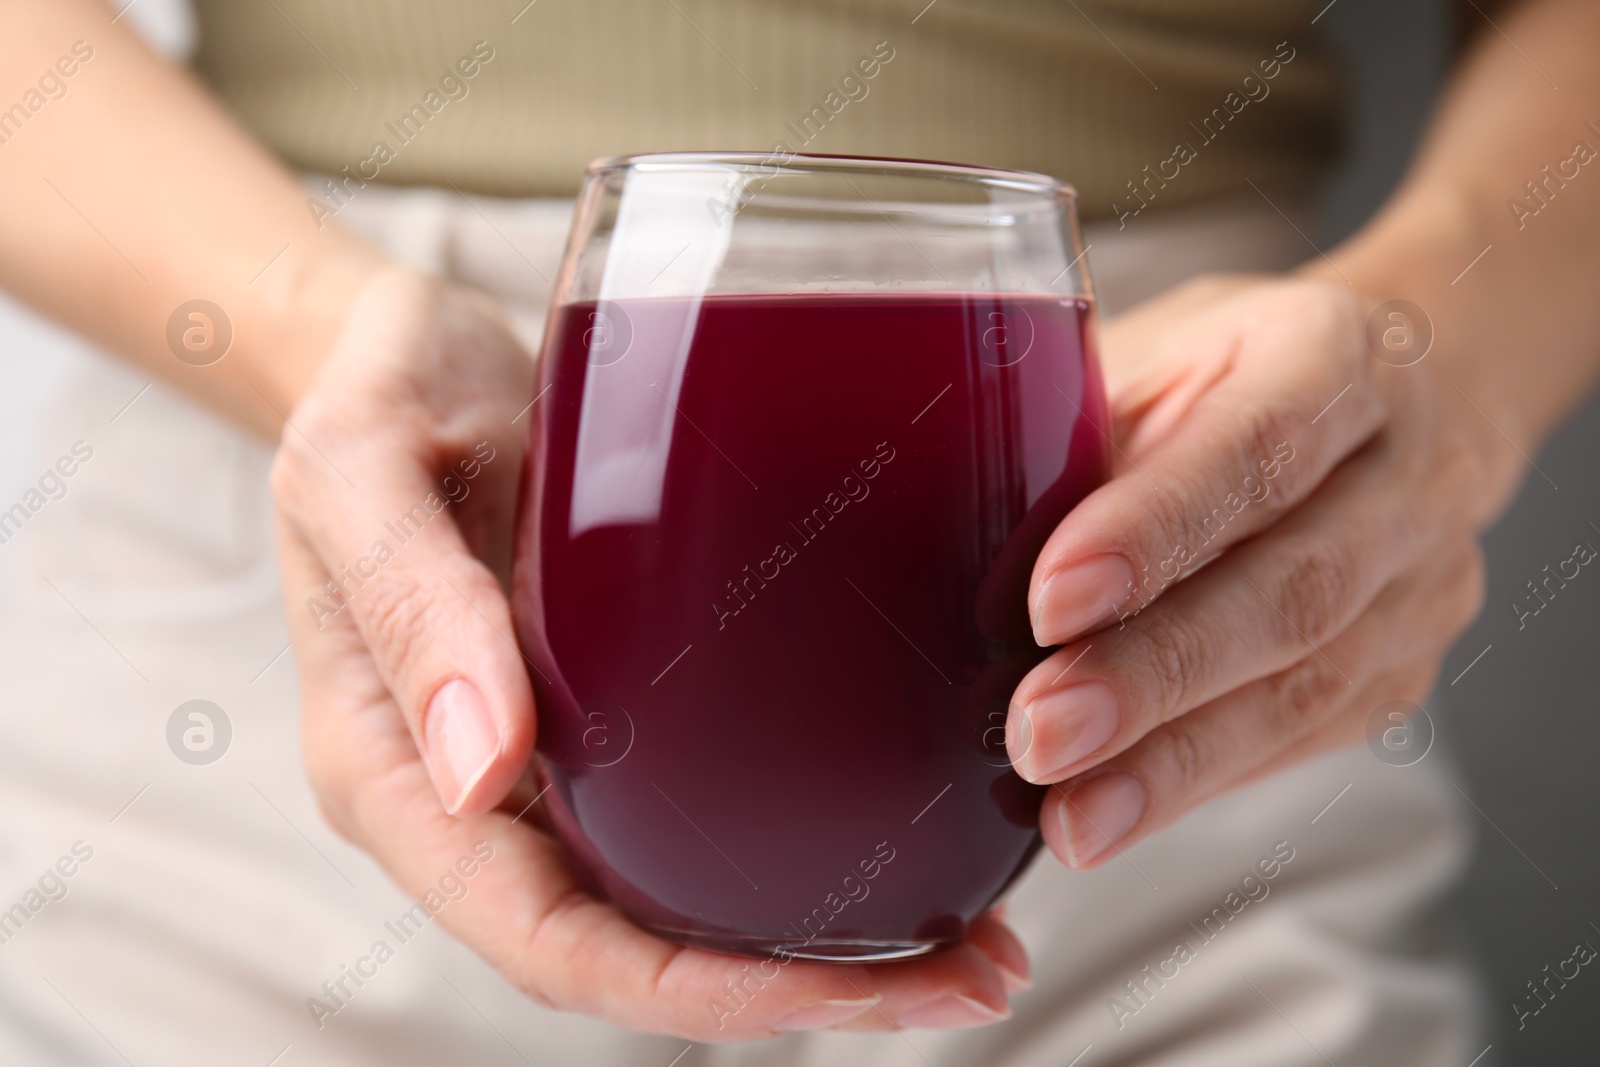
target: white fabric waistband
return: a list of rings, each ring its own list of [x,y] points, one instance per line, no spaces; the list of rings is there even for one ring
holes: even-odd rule
[[[507,199],[464,195],[452,190],[372,185],[356,190],[337,214],[338,221],[380,246],[395,258],[483,290],[505,305],[524,344],[536,351],[571,221],[572,199]],[[1272,271],[1286,269],[1316,253],[1303,234],[1312,230],[1310,214],[1304,202],[1280,202],[1275,206],[1254,193],[1217,202],[1133,219],[1124,225],[1110,219],[1085,227],[1087,258],[1101,314],[1115,314],[1193,276],[1213,271]],[[313,174],[305,180],[319,194],[326,178]]]

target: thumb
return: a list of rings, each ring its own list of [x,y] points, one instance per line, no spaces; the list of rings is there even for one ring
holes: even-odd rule
[[[366,656],[400,709],[445,810],[460,817],[480,814],[500,803],[524,771],[532,751],[535,727],[533,697],[526,667],[515,642],[509,604],[493,573],[469,551],[446,495],[431,484],[430,466],[413,459],[397,462],[393,449],[379,462],[363,463],[319,434],[323,450],[360,478],[358,487],[346,482],[316,450],[293,444],[288,430],[272,478],[284,521],[285,577],[291,588],[290,618],[301,655]],[[457,480],[452,484],[470,493],[490,491],[487,477],[476,488]],[[366,451],[366,441],[349,451]]]

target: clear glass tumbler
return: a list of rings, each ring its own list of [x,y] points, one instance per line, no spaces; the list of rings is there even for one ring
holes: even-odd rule
[[[587,173],[549,319],[518,522],[513,606],[539,704],[539,749],[554,824],[582,868],[633,920],[669,939],[734,953],[858,961],[912,956],[958,941],[1036,854],[1042,790],[1016,777],[1006,757],[1003,725],[1012,688],[1046,653],[1032,642],[1025,597],[1033,561],[1051,530],[1107,473],[1106,405],[1093,345],[1094,313],[1071,189],[1043,175],[901,160],[744,154],[664,154],[598,161]]]

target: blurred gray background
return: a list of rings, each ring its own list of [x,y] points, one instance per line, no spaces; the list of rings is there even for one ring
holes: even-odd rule
[[[1534,459],[1549,481],[1531,468],[1520,495],[1488,537],[1489,583],[1484,616],[1457,642],[1428,708],[1439,728],[1440,755],[1456,761],[1458,783],[1478,806],[1476,859],[1454,905],[1483,972],[1493,1050],[1475,1066],[1587,1064],[1600,1060],[1593,1040],[1600,1034],[1600,968],[1586,968],[1519,1030],[1513,1001],[1528,1001],[1527,983],[1569,957],[1580,940],[1600,948],[1600,768],[1600,721],[1593,715],[1600,672],[1600,576],[1585,569],[1521,630],[1511,604],[1544,567],[1567,559],[1581,539],[1600,550],[1600,400],[1592,398]],[[1341,167],[1324,192],[1321,245],[1328,248],[1369,216],[1401,176],[1449,63],[1456,7],[1445,0],[1336,0],[1317,25],[1344,55],[1351,75],[1350,143]],[[1483,20],[1468,7],[1467,29],[1484,28]]]

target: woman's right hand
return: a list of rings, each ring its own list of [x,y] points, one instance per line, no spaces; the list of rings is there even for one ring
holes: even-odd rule
[[[438,921],[539,1003],[628,1027],[706,1042],[745,1040],[806,1028],[972,1027],[1006,1017],[1008,994],[1027,985],[1028,960],[1016,937],[994,916],[979,920],[968,943],[920,960],[846,966],[796,960],[777,966],[671,944],[635,926],[611,904],[590,894],[543,820],[529,766],[535,731],[533,696],[505,592],[525,421],[517,419],[532,394],[532,364],[487,298],[392,267],[375,275],[359,293],[317,378],[290,415],[273,471],[285,596],[302,689],[304,752],[312,787],[335,830],[376,858],[409,895],[438,905]],[[466,894],[450,901],[438,892],[441,879]],[[743,989],[744,1006],[730,1012],[728,989]]]

